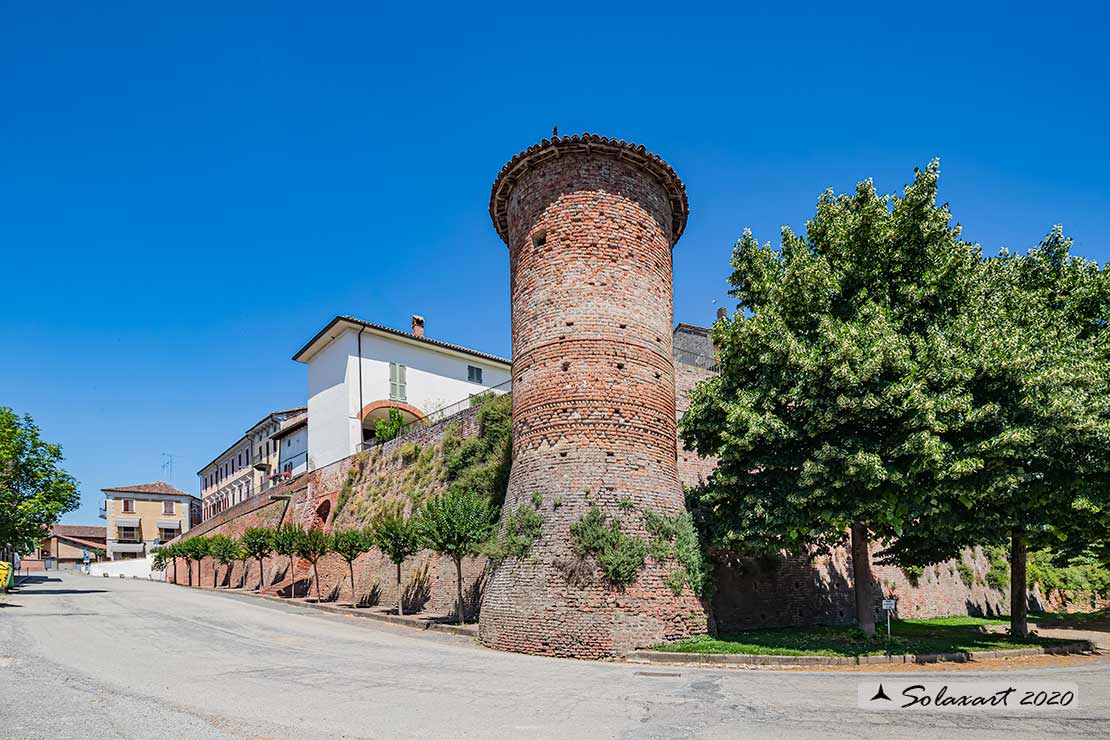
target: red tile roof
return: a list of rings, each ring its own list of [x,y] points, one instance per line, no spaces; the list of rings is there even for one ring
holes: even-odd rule
[[[102,539],[106,539],[106,527],[102,526],[66,525],[57,524],[52,526],[49,536],[78,537],[83,538]]]
[[[164,482],[158,481],[155,482],[126,486],[107,488],[101,490],[105,492],[134,493],[145,493],[162,494],[191,496],[191,495]]]

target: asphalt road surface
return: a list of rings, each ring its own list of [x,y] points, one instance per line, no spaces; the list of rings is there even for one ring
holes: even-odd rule
[[[1035,715],[1008,710],[999,713],[873,712],[856,708],[857,687],[863,680],[898,680],[899,676],[831,671],[714,670],[548,659],[489,651],[460,636],[437,635],[236,596],[195,591],[153,582],[96,578],[74,574],[32,584],[3,599],[0,614],[0,738],[97,739],[292,738],[559,738],[678,738],[801,737],[950,738],[1110,737],[1110,658],[1054,659],[1006,672],[905,673],[900,677],[973,681],[1064,681],[1079,685],[1079,708]]]

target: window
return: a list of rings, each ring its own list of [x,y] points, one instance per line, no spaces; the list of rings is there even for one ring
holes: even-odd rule
[[[118,541],[123,542],[140,542],[139,527],[128,527],[120,526],[117,528],[118,532]]]
[[[482,368],[470,365],[468,365],[468,381],[476,383],[482,383]]]
[[[163,514],[170,515],[175,514],[175,507],[173,501],[163,501]]]
[[[243,453],[239,451],[238,456],[238,467],[242,467],[243,463]]]
[[[135,501],[131,499],[122,499],[122,509],[123,513],[135,513]]]
[[[159,538],[160,542],[167,542],[177,536],[177,530],[173,529],[169,529],[159,528]]]
[[[394,363],[390,363],[390,400],[406,401],[406,366]]]

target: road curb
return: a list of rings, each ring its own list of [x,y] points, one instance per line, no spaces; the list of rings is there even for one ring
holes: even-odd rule
[[[364,609],[356,609],[323,603],[310,602],[264,594],[230,589],[214,589],[210,587],[182,587],[214,593],[261,600],[293,607],[310,609],[338,615],[363,618],[421,631],[429,631],[456,635],[471,638],[477,638],[477,625],[465,625],[449,624],[374,612]]]
[[[636,663],[685,664],[691,665],[800,666],[829,666],[891,664],[918,664],[944,662],[967,662],[988,659],[1002,659],[1040,655],[1078,654],[1094,652],[1090,641],[1077,641],[1058,645],[1008,650],[959,652],[945,653],[860,656],[847,656],[720,654],[682,653],[647,650],[637,650],[624,655],[625,661]]]

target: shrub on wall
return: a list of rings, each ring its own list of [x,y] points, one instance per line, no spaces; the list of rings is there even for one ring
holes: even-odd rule
[[[687,584],[698,596],[707,596],[711,589],[711,569],[702,544],[690,514],[686,512],[670,517],[646,509],[643,513],[645,526],[652,538],[649,544],[649,551],[656,561],[676,560],[679,566],[666,578],[667,584],[677,596]]]
[[[544,519],[538,510],[542,502],[542,496],[538,500],[534,495],[532,505],[521,504],[508,513],[501,513],[501,527],[497,535],[482,552],[493,561],[500,561],[510,558],[521,559],[527,556],[533,543],[540,536]]]
[[[580,556],[593,556],[607,580],[616,585],[626,585],[634,580],[642,567],[648,552],[647,544],[639,538],[625,534],[621,529],[621,520],[616,518],[609,519],[596,508],[592,508],[580,520],[570,526],[573,550]]]
[[[969,588],[973,586],[975,582],[975,575],[973,569],[964,562],[960,561],[955,565],[958,576],[965,586]]]
[[[919,566],[908,565],[900,567],[903,573],[911,585],[916,586],[918,585],[924,573],[924,566]]]
[[[458,425],[454,423],[448,425],[443,438],[444,471],[449,490],[472,492],[485,497],[492,503],[499,506],[504,500],[511,463],[511,396],[505,394],[484,403],[478,413],[478,435],[464,440],[460,438]]]

